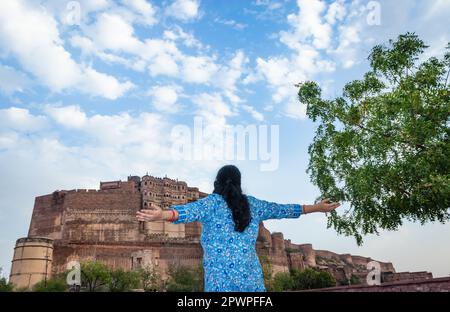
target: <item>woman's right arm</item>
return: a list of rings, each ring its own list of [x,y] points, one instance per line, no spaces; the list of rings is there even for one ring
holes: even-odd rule
[[[330,200],[329,199],[325,199],[320,202],[312,205],[303,205],[303,214],[305,214],[315,212],[321,212],[325,213],[330,212],[334,210],[340,206],[340,203],[334,202],[330,202]]]

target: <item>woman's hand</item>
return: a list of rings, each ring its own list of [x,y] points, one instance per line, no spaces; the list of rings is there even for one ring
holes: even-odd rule
[[[139,211],[137,211],[136,218],[140,221],[156,221],[163,220],[164,218],[164,212],[161,207],[152,203],[150,204],[152,208],[153,209],[143,209]]]
[[[329,199],[325,199],[321,201],[320,202],[313,205],[304,205],[304,212],[305,214],[313,212],[321,212],[325,213],[330,212],[334,210],[340,206],[340,203],[334,202],[330,202],[330,200]]]

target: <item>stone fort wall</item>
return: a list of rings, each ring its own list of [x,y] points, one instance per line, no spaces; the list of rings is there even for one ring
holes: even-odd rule
[[[169,265],[176,264],[197,267],[201,265],[203,252],[200,243],[201,224],[197,222],[186,224],[173,224],[169,222],[138,222],[135,217],[137,210],[151,208],[151,204],[156,204],[167,210],[171,205],[184,204],[208,195],[197,188],[188,186],[186,182],[167,178],[160,178],[147,175],[141,177],[130,175],[126,181],[113,181],[101,182],[98,190],[92,189],[62,190],[56,191],[51,194],[36,197],[28,237],[46,237],[53,240],[52,273],[65,272],[67,263],[71,261],[96,260],[101,261],[114,268],[122,268],[127,270],[143,266],[152,266],[158,268],[163,276]],[[285,240],[283,234],[278,232],[270,233],[261,222],[256,247],[259,256],[270,263],[273,275],[279,272],[287,272],[292,269],[300,269],[311,267],[327,270],[334,274],[337,280],[347,280],[354,274],[364,276],[367,272],[366,264],[373,260],[367,257],[355,256],[348,254],[342,255],[322,250],[314,250],[311,244],[294,244],[289,240]],[[397,277],[392,263],[380,262],[383,272],[391,273],[391,280],[412,277],[404,275]],[[22,270],[26,272],[27,268],[15,268],[15,272]]]

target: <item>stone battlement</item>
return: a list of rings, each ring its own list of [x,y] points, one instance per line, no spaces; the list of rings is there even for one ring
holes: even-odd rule
[[[53,193],[36,197],[27,239],[34,237],[43,237],[51,240],[53,248],[52,258],[43,260],[52,262],[51,272],[58,273],[66,270],[66,264],[73,260],[81,261],[94,259],[113,267],[119,267],[128,270],[147,265],[157,268],[163,276],[172,263],[192,267],[201,266],[203,252],[199,240],[202,227],[200,223],[176,224],[161,221],[151,222],[140,222],[136,220],[136,212],[156,204],[165,209],[173,205],[184,204],[208,196],[196,187],[188,186],[186,182],[168,178],[162,178],[146,175],[142,177],[129,175],[127,182],[119,180],[100,182],[100,189],[86,189],[58,190]],[[273,276],[279,272],[287,272],[293,269],[303,269],[308,267],[330,271],[340,283],[347,283],[352,275],[363,276],[367,274],[366,264],[372,260],[368,257],[340,254],[324,250],[315,250],[311,244],[294,244],[280,232],[271,233],[260,223],[256,247],[257,253],[270,263]],[[386,273],[384,278],[393,280],[411,278],[411,274],[396,274],[392,264],[380,262],[382,273]],[[34,275],[32,268],[27,268],[18,255],[17,264],[14,268],[15,272]],[[416,276],[429,276],[422,273]],[[19,286],[32,287],[28,284]]]

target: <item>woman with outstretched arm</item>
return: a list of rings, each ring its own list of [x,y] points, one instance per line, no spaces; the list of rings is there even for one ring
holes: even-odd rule
[[[203,263],[204,267],[205,291],[239,291],[243,292],[260,291],[266,291],[264,284],[263,272],[256,251],[256,242],[260,222],[269,219],[298,218],[302,215],[318,212],[329,212],[339,207],[340,203],[330,203],[328,199],[312,205],[288,204],[279,204],[262,200],[243,194],[241,188],[241,175],[238,168],[229,164],[220,169],[215,180],[213,193],[204,198],[188,204],[172,206],[170,210],[163,210],[152,203],[153,209],[146,209],[137,212],[137,220],[142,221],[156,221],[163,220],[175,223],[187,223],[197,221],[201,222],[203,226],[200,241],[204,251]]]

